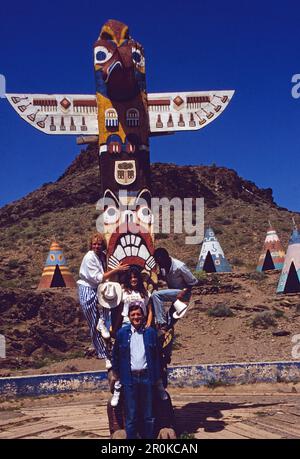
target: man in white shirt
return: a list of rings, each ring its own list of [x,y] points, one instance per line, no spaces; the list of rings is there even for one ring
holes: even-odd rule
[[[159,327],[163,329],[172,324],[173,320],[169,318],[169,321],[164,311],[164,302],[173,302],[184,299],[189,300],[191,294],[191,290],[194,285],[197,285],[198,281],[183,262],[171,257],[166,249],[162,248],[157,248],[154,253],[154,257],[156,262],[160,268],[161,277],[167,284],[169,288],[152,292],[152,301],[155,313],[156,321]]]
[[[124,391],[125,413],[125,423],[127,438],[132,439],[138,438],[138,432],[142,438],[152,439],[154,434],[153,397],[154,386],[157,386],[160,379],[160,348],[156,330],[150,327],[144,329],[145,318],[142,309],[138,303],[133,303],[129,308],[129,316],[130,324],[123,327],[118,330],[113,350],[112,363],[114,376],[114,380],[120,380]]]

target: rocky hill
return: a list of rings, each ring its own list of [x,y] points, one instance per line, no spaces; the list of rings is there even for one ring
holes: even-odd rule
[[[153,192],[153,196],[170,198],[177,197],[203,197],[208,208],[218,207],[228,199],[233,199],[256,205],[265,203],[271,207],[275,206],[271,189],[260,189],[252,182],[242,179],[235,171],[223,167],[207,166],[180,166],[173,164],[154,163],[151,167]],[[84,204],[95,204],[99,198],[100,179],[99,174],[97,152],[95,148],[90,147],[82,151],[60,178],[56,182],[44,184],[41,188],[21,199],[5,206],[0,211],[0,227],[6,227],[23,219],[41,217],[43,214],[73,207],[78,207]]]

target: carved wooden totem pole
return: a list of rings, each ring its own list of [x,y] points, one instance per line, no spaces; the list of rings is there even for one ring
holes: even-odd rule
[[[111,20],[102,27],[99,37],[94,46],[94,64],[96,80],[96,93],[98,112],[99,144],[99,153],[102,188],[102,195],[104,199],[104,205],[103,224],[107,242],[108,251],[107,255],[108,267],[113,268],[121,262],[132,264],[150,272],[155,266],[155,261],[153,257],[153,242],[151,206],[150,175],[149,146],[149,123],[145,77],[145,61],[143,47],[129,36],[129,31],[126,25],[117,21]]]

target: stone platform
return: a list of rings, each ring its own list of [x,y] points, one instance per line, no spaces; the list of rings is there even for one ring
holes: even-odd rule
[[[217,387],[211,388],[204,387],[196,388],[173,388],[169,390],[175,411],[177,430],[178,435],[186,438],[209,439],[259,439],[300,438],[300,384],[285,383],[261,384]],[[81,393],[77,392],[41,397],[8,398],[0,400],[0,439],[16,439],[20,438],[37,439],[71,439],[79,438],[108,439],[109,435],[106,405],[108,396],[107,392],[96,391],[91,393]]]

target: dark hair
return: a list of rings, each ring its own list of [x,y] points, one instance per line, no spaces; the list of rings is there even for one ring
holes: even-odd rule
[[[168,252],[165,248],[160,248],[162,247],[158,248],[154,251],[154,255],[155,261],[157,257],[168,258],[170,258],[170,256]]]
[[[143,317],[144,316],[144,312],[142,306],[138,303],[140,302],[133,302],[129,305],[128,312],[128,317],[131,311],[132,312],[133,310],[140,309],[142,313]]]
[[[131,280],[131,276],[133,273],[138,280],[137,285],[135,289],[139,292],[143,299],[147,296],[147,292],[145,286],[144,287],[142,276],[140,271],[139,268],[135,267],[136,266],[131,266],[129,270],[126,273],[125,279],[124,282],[124,288],[127,293],[131,292],[132,291]]]

